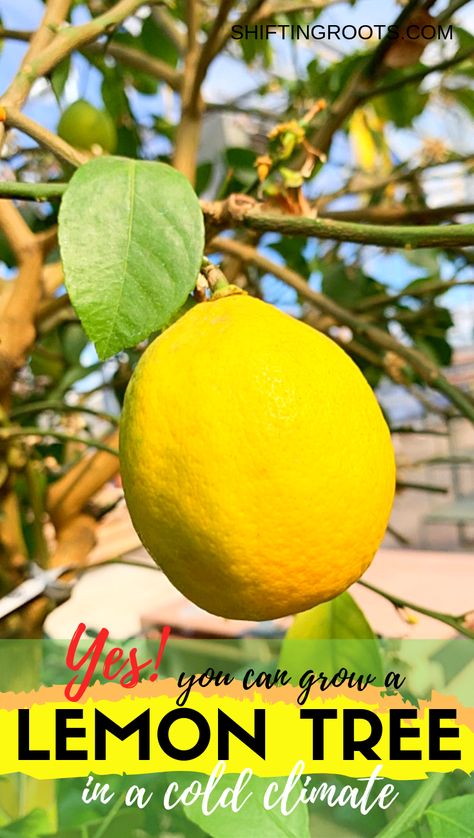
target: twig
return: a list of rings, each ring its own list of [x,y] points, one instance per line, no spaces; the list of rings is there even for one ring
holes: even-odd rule
[[[437,72],[441,72],[457,65],[471,58],[474,54],[474,47],[471,47],[457,53],[451,58],[445,60],[435,65],[431,65],[411,74],[401,77],[395,81],[387,83],[376,88],[361,97],[360,101],[366,101],[369,99],[395,91],[407,85],[414,84],[425,79],[427,76]]]
[[[399,77],[396,81],[376,87],[374,83],[377,77],[377,71],[378,63],[385,54],[393,40],[383,39],[367,64],[356,75],[326,112],[326,118],[322,125],[313,132],[310,138],[311,142],[319,151],[327,153],[335,133],[357,107],[373,98],[421,81],[429,75],[435,72],[440,72],[454,66],[471,57],[474,52],[472,47],[458,53],[451,58],[432,66],[426,67],[419,71]],[[414,3],[404,7],[398,20],[405,15],[407,9]],[[374,61],[377,54],[377,62]]]
[[[34,320],[41,293],[40,281],[43,264],[43,257],[42,248],[35,243],[20,256],[20,269],[17,277],[14,282],[13,290],[3,310],[2,315],[0,342],[0,400],[3,405],[8,406],[10,399],[10,386],[16,372],[25,360],[26,352],[34,341],[35,333]],[[0,207],[0,218],[2,211]]]
[[[427,162],[412,168],[407,168],[410,164],[406,162],[397,165],[387,177],[374,176],[368,177],[358,172],[341,188],[331,193],[324,193],[315,201],[315,206],[320,210],[338,198],[350,195],[357,195],[381,190],[396,183],[415,181],[418,176],[423,174],[429,169],[459,164],[469,165],[474,163],[474,155],[464,155],[450,154],[446,159]]]
[[[41,201],[56,197],[62,196],[68,187],[67,183],[56,182],[50,183],[25,183],[13,181],[0,182],[0,199],[10,198]]]
[[[15,255],[20,263],[26,253],[36,247],[36,239],[23,217],[10,201],[0,204],[0,226]]]
[[[48,48],[38,52],[30,47],[31,56],[23,65],[0,103],[7,107],[12,105],[19,107],[26,97],[36,79],[47,74],[68,55],[76,49],[80,49],[101,35],[112,30],[135,11],[143,4],[143,0],[120,0],[111,9],[83,24],[74,27],[68,26],[61,28],[48,45]]]
[[[220,0],[216,16],[209,33],[206,41],[200,51],[194,76],[193,83],[192,96],[195,100],[199,96],[202,83],[206,75],[209,66],[220,50],[220,34],[235,0]]]
[[[105,46],[99,43],[91,44],[82,50],[84,55],[104,55],[113,57],[119,63],[145,73],[168,84],[174,90],[180,90],[182,83],[182,73],[165,62],[144,52],[134,48],[110,41]]]
[[[44,15],[38,30],[32,36],[28,48],[23,58],[18,71],[7,91],[0,99],[0,105],[20,107],[26,99],[35,79],[29,77],[30,67],[40,54],[46,50],[55,37],[55,30],[65,19],[73,0],[48,0]],[[5,133],[5,125],[0,123],[0,153],[2,149]]]
[[[176,133],[173,161],[174,166],[187,177],[193,184],[196,176],[197,158],[201,129],[202,116],[204,107],[200,89],[196,90],[195,81],[200,52],[200,46],[198,40],[199,22],[200,18],[197,0],[187,0],[186,5],[187,35],[187,50],[185,55],[182,86],[181,91],[181,116]]]
[[[386,206],[382,205],[365,207],[347,210],[321,210],[317,213],[319,218],[331,218],[335,220],[341,220],[365,222],[372,222],[391,225],[396,223],[409,224],[423,224],[428,221],[443,220],[449,219],[457,215],[474,213],[474,203],[463,203],[433,207],[422,207],[415,209],[410,209],[403,205]]]
[[[58,431],[54,429],[44,429],[33,426],[31,427],[20,427],[4,428],[0,429],[0,440],[11,439],[19,437],[42,437],[46,438],[51,437],[63,442],[76,442],[81,443],[89,447],[93,447],[99,450],[118,457],[118,450],[110,447],[109,445],[93,438],[85,438],[80,436]]]
[[[474,277],[473,279],[457,280],[458,279],[446,280],[433,280],[429,279],[411,289],[407,287],[396,293],[388,294],[385,293],[375,294],[365,298],[354,306],[357,311],[370,311],[375,308],[388,306],[406,297],[418,298],[427,295],[442,295],[452,288],[470,286],[474,285]]]
[[[393,41],[390,37],[390,32],[388,30],[387,34],[382,38],[377,46],[373,51],[368,60],[365,64],[362,73],[363,77],[368,79],[372,76],[377,73],[378,69],[382,64],[387,53],[393,45]],[[402,29],[418,7],[422,5],[422,0],[409,0],[402,9],[397,18],[394,25],[400,29]]]
[[[427,806],[446,778],[446,774],[440,773],[431,775],[421,782],[417,789],[401,809],[400,813],[378,833],[377,838],[399,838],[404,834],[410,834],[409,829],[415,825],[422,816]]]
[[[83,55],[108,55],[125,65],[144,72],[155,78],[165,81],[172,88],[178,90],[182,81],[181,73],[162,60],[136,49],[109,40],[105,45],[98,43],[91,43],[82,49]],[[0,26],[0,40],[7,39],[22,41],[29,41],[34,33],[33,31],[4,29]],[[154,12],[163,11],[155,7]]]
[[[407,608],[429,617],[440,621],[450,626],[460,633],[474,640],[474,632],[464,625],[464,614],[457,617],[420,606],[382,590],[375,586],[363,580],[359,580],[358,584],[378,594],[388,600],[397,608]]]
[[[17,406],[10,411],[10,418],[14,419],[20,416],[29,415],[45,411],[62,412],[73,412],[84,413],[109,422],[112,424],[117,425],[119,421],[118,417],[104,411],[98,410],[81,405],[74,405],[63,402],[49,401],[45,400]]]
[[[469,0],[453,0],[453,2],[442,12],[438,15],[437,19],[439,24],[442,24],[450,19],[453,15],[457,11],[471,1]]]
[[[5,122],[8,127],[12,127],[20,130],[35,140],[42,146],[53,153],[63,161],[72,165],[78,167],[90,159],[90,155],[81,152],[63,140],[58,136],[30,118],[26,116],[18,109],[8,106],[5,110]]]
[[[400,479],[397,483],[397,490],[411,490],[427,492],[432,493],[447,494],[449,490],[447,488],[438,486],[432,484],[409,482],[411,481],[400,481]]]
[[[50,487],[48,497],[48,510],[55,524],[60,526],[66,521],[71,519],[80,512],[89,500],[105,483],[113,478],[118,471],[119,463],[117,455],[112,455],[105,451],[98,451],[93,455],[83,458],[76,464],[62,477]],[[114,451],[118,445],[118,431],[116,431],[107,438],[107,446]]]
[[[439,430],[423,428],[416,428],[409,426],[396,426],[391,428],[391,434],[412,434],[427,435],[447,437],[449,435],[447,431],[443,431]]]
[[[214,48],[214,55],[221,53],[227,44],[231,37],[233,25],[244,27],[257,19],[267,18],[274,13],[274,9],[269,10],[260,18],[259,13],[265,5],[265,0],[253,0],[237,20],[230,24],[221,27],[220,36],[216,42]]]

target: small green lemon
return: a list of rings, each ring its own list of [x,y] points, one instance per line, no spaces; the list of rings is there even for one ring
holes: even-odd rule
[[[58,125],[58,135],[64,140],[79,149],[90,150],[95,146],[100,146],[104,152],[113,153],[117,145],[117,137],[116,130],[113,120],[107,112],[98,109],[88,102],[81,99],[69,106],[63,113]]]

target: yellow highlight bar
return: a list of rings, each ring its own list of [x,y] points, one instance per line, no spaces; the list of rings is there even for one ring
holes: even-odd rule
[[[142,682],[132,698],[114,685],[95,686],[88,691],[89,698],[79,703],[64,700],[62,687],[43,688],[38,693],[1,701],[0,720],[1,741],[0,776],[17,771],[40,779],[109,774],[134,774],[189,771],[211,774],[217,763],[224,760],[226,773],[239,773],[248,767],[258,777],[288,776],[299,761],[304,763],[306,774],[331,773],[355,778],[366,777],[379,765],[383,766],[383,777],[395,780],[423,779],[431,772],[447,773],[459,768],[468,773],[474,770],[474,711],[461,707],[455,698],[435,695],[418,709],[403,703],[401,696],[382,697],[376,688],[367,689],[363,703],[337,690],[309,699],[302,707],[296,703],[296,691],[291,687],[275,690],[272,697],[241,691],[237,683],[232,690],[194,690],[184,707],[176,706],[177,689],[174,681]]]

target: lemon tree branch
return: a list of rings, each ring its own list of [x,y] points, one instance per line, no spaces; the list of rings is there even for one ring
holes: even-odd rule
[[[119,434],[117,430],[103,441],[111,451],[101,450],[83,459],[71,468],[69,472],[50,487],[48,498],[48,509],[56,526],[60,526],[80,513],[87,502],[106,482],[114,477],[118,470],[119,466],[118,456],[111,452],[118,447]]]
[[[55,37],[55,29],[66,19],[72,0],[48,0],[43,18],[37,31],[33,34],[26,52],[20,65],[19,69],[7,91],[0,98],[0,106],[11,105],[21,107],[28,95],[35,78],[29,78],[32,65],[37,59],[48,47]],[[0,122],[0,152],[2,147],[5,133],[5,125]]]
[[[174,90],[180,90],[182,83],[182,73],[169,65],[160,59],[147,54],[137,49],[110,41],[105,48],[99,43],[90,44],[82,50],[84,56],[93,55],[105,55],[113,57],[119,63],[134,69],[138,70],[166,83]]]
[[[399,89],[404,86],[417,83],[421,81],[429,75],[446,70],[472,58],[474,54],[474,47],[471,47],[459,52],[452,57],[443,61],[402,77],[393,82],[387,83],[376,88],[366,96],[362,97],[364,101],[371,98],[389,93]]]
[[[8,107],[3,110],[5,110],[5,124],[9,127],[13,127],[25,133],[45,148],[51,151],[60,159],[76,167],[80,166],[89,159],[89,155],[81,152],[63,140],[58,136],[30,118],[24,115],[18,108]]]
[[[407,608],[444,623],[450,626],[460,633],[474,640],[474,632],[465,625],[465,614],[458,616],[454,616],[418,605],[385,591],[380,589],[364,580],[359,580],[358,584],[390,601],[396,608],[404,609]]]
[[[369,222],[386,225],[401,224],[422,224],[450,219],[458,215],[474,213],[474,203],[459,203],[461,204],[444,205],[436,207],[422,207],[415,209],[409,209],[403,205],[368,207],[346,210],[323,210],[318,212],[318,218],[331,218],[335,220]]]
[[[243,226],[261,232],[275,232],[283,234],[353,242],[388,247],[411,249],[431,247],[470,246],[474,245],[474,224],[439,226],[429,225],[421,227],[414,226],[384,225],[351,222],[340,220],[336,217],[310,218],[267,211],[264,204],[259,204],[245,196],[235,195],[225,201],[201,202],[202,208],[210,223],[221,228]]]
[[[0,105],[20,107],[27,97],[35,80],[47,74],[74,50],[79,49],[114,28],[144,4],[142,0],[120,0],[109,10],[86,23],[77,26],[59,25],[63,22],[72,0],[50,0],[41,26],[30,42],[30,46],[12,83],[0,100]]]
[[[172,89],[179,89],[182,81],[182,74],[162,60],[134,48],[123,45],[110,40],[105,46],[99,43],[90,43],[80,51],[85,55],[109,55],[124,65],[144,72],[153,77],[166,82]],[[31,39],[33,32],[26,30],[11,30],[0,27],[0,40],[5,39],[16,40],[24,42]]]
[[[221,229],[242,226],[262,232],[272,232],[339,241],[349,241],[362,244],[407,249],[442,247],[468,247],[474,245],[474,224],[408,226],[359,223],[340,220],[340,214],[328,214],[319,219],[267,212],[264,205],[253,202],[246,196],[242,196],[243,203],[239,203],[239,196],[232,196],[232,200],[218,201],[201,201],[201,206],[207,221]],[[12,197],[35,200],[42,200],[63,195],[67,188],[67,183],[29,183],[7,182],[0,185],[0,198]],[[425,217],[443,218],[471,211],[474,207],[470,204],[436,208],[422,212]],[[399,217],[404,217],[401,210]]]

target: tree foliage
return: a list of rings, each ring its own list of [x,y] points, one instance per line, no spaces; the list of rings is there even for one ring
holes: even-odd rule
[[[113,391],[120,405],[129,376],[147,341],[204,295],[217,279],[212,263],[219,262],[227,281],[280,305],[343,345],[375,387],[384,376],[420,395],[424,405],[440,392],[444,413],[474,418],[473,396],[450,383],[443,370],[451,361],[451,315],[443,296],[454,287],[472,284],[473,205],[448,202],[432,206],[432,173],[452,171],[460,181],[468,178],[473,158],[435,131],[437,109],[450,106],[468,123],[473,107],[470,85],[474,37],[458,23],[459,2],[447,4],[434,20],[426,3],[410,0],[392,21],[402,31],[415,20],[450,29],[452,38],[433,42],[392,40],[386,34],[372,41],[326,43],[272,38],[232,38],[233,26],[306,27],[325,20],[329,3],[288,1],[143,3],[139,0],[92,0],[88,3],[48,0],[36,31],[0,28],[2,41],[17,44],[18,65],[0,99],[0,141],[3,151],[0,211],[0,258],[5,269],[0,292],[1,504],[1,585],[4,593],[20,582],[31,559],[45,566],[84,562],[94,541],[97,522],[107,511],[91,504],[91,498],[118,471],[116,419],[86,395],[99,387]],[[48,126],[71,106],[74,98],[93,99],[87,112],[104,111],[116,130],[117,144],[113,157],[89,139],[75,146]],[[38,632],[48,606],[45,599],[4,621],[6,633]],[[465,631],[464,619],[438,615]],[[40,117],[33,119],[23,107],[33,101]],[[404,137],[413,153],[402,154]]]

